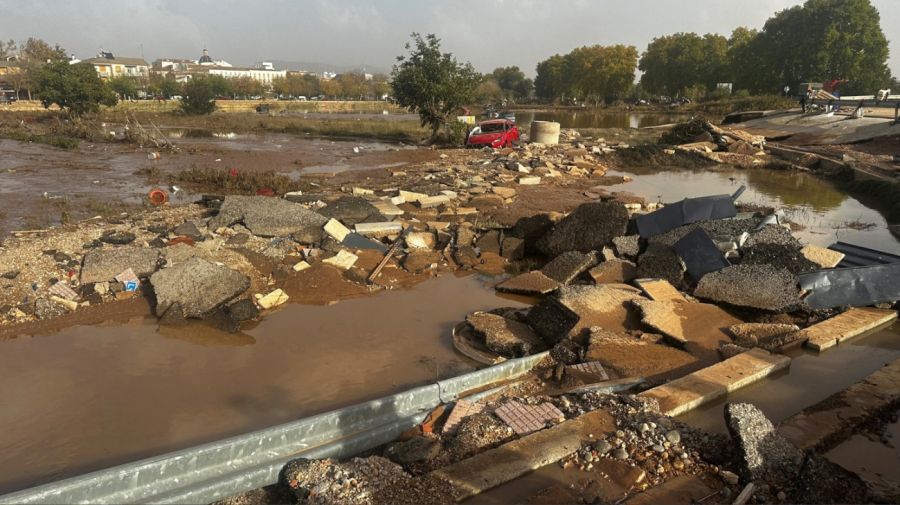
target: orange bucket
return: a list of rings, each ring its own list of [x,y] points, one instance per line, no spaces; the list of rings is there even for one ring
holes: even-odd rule
[[[160,188],[155,188],[148,192],[148,198],[153,206],[159,206],[165,204],[169,201],[169,196],[167,192]]]

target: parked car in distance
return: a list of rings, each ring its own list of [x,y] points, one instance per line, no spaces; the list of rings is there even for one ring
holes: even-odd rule
[[[507,119],[492,119],[494,120],[483,121],[468,134],[466,142],[466,145],[472,147],[481,147],[485,146],[496,148],[507,147],[518,141],[520,137],[518,129],[514,122]]]

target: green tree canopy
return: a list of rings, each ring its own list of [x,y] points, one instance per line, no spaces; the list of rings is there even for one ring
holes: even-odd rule
[[[604,100],[609,101],[626,96],[633,84],[635,69],[637,65],[638,53],[636,47],[623,45],[605,46],[596,45],[577,48],[565,55],[555,55],[537,64],[537,73],[535,84],[537,95],[543,99],[552,100],[571,98],[596,102]]]
[[[54,103],[74,115],[79,115],[97,111],[100,105],[115,105],[117,101],[115,94],[108,87],[97,75],[92,65],[86,64],[77,64],[71,65],[65,61],[56,61],[39,67],[35,79],[35,90],[44,107],[48,107]]]
[[[441,53],[439,38],[432,34],[423,37],[416,33],[412,33],[413,42],[406,45],[409,54],[398,57],[398,64],[393,67],[391,83],[395,100],[402,106],[414,111],[420,115],[422,124],[431,127],[433,141],[442,127],[446,129],[449,121],[459,108],[471,102],[481,78],[470,63],[459,63],[451,53]]]
[[[674,96],[689,88],[694,88],[700,84],[708,90],[713,89],[717,82],[730,82],[730,70],[728,62],[728,40],[721,35],[709,34],[702,37],[694,33],[677,33],[672,35],[654,38],[641,58],[639,68],[643,73],[640,84],[649,92]]]
[[[133,98],[137,96],[137,85],[136,80],[132,77],[124,76],[121,76],[110,79],[108,82],[110,89],[117,94],[118,94],[120,99]]]
[[[534,84],[532,80],[527,78],[517,65],[508,67],[499,67],[486,77],[494,80],[502,91],[503,96],[508,99],[515,100],[520,100],[529,98],[532,94],[534,89]]]
[[[747,51],[759,55],[758,78],[748,86],[754,92],[777,92],[785,85],[795,86],[802,82],[822,82],[833,79],[849,79],[841,88],[844,94],[872,94],[889,83],[890,75],[887,66],[888,44],[880,25],[880,14],[869,0],[808,0],[801,6],[796,6],[779,12],[767,21],[761,33],[749,44]]]
[[[183,90],[184,95],[181,101],[180,107],[183,113],[190,115],[197,115],[210,114],[215,111],[216,107],[215,98],[219,95],[216,91],[221,87],[221,83],[216,79],[211,78],[219,76],[198,76],[185,83]]]

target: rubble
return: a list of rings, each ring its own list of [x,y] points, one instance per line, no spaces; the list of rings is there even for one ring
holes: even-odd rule
[[[192,258],[175,266],[158,271],[149,278],[156,294],[157,303],[155,310],[158,317],[201,318],[207,316],[218,307],[235,298],[250,287],[250,280],[242,274],[199,258]]]
[[[598,265],[590,270],[589,274],[596,284],[621,283],[629,283],[637,277],[637,266],[632,262],[626,260],[616,259],[610,259],[602,262]]]
[[[319,209],[318,213],[323,216],[340,221],[347,225],[355,225],[369,221],[370,219],[381,220],[381,215],[376,207],[366,199],[359,196],[343,196]]]
[[[628,221],[628,213],[621,204],[609,202],[592,203],[582,204],[558,223],[545,235],[538,242],[536,247],[548,257],[555,257],[565,252],[572,251],[588,252],[598,250],[611,243],[613,238],[623,235]]]
[[[542,271],[532,271],[506,280],[495,286],[498,291],[517,294],[532,295],[543,295],[551,292],[559,288],[560,284],[559,282],[546,276]]]
[[[597,257],[596,252],[592,251],[587,253],[583,253],[576,251],[569,251],[559,255],[544,266],[540,271],[546,276],[564,285],[569,284],[593,266],[597,264]]]
[[[705,276],[700,280],[694,293],[698,297],[737,306],[756,308],[776,312],[785,312],[801,305],[797,276],[785,269],[766,264],[758,265],[742,265],[728,267]]]
[[[295,233],[302,233],[314,236],[321,227],[327,222],[328,218],[301,205],[283,199],[261,196],[227,196],[224,200],[218,214],[209,221],[208,228],[212,230],[231,226],[237,223],[241,223],[255,235],[265,237],[288,236]]]
[[[678,287],[682,285],[685,271],[681,260],[672,248],[661,244],[651,243],[638,260],[637,269],[637,276],[643,278],[651,278],[664,279],[674,286]]]
[[[574,285],[561,288],[552,295],[544,298],[530,310],[527,316],[527,322],[541,337],[545,342],[551,345],[568,336],[594,326],[605,326],[613,329],[622,328],[628,323],[630,302],[643,298],[635,292],[602,285]]]
[[[112,280],[119,273],[130,268],[140,277],[146,277],[157,270],[160,253],[155,249],[135,247],[121,247],[123,248],[99,249],[93,249],[85,254],[80,274],[80,283],[87,284]]]
[[[483,312],[477,312],[467,316],[466,320],[473,328],[477,336],[484,339],[486,347],[492,351],[505,357],[520,357],[540,352],[546,348],[544,344],[531,328],[526,324],[495,314]]]

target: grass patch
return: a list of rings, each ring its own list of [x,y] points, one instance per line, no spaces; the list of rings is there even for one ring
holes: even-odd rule
[[[202,168],[193,167],[173,175],[173,182],[181,183],[193,188],[213,192],[232,194],[254,194],[261,189],[270,188],[277,194],[282,194],[293,191],[309,189],[310,185],[301,181],[294,180],[287,175],[270,171],[242,171],[232,172],[227,169],[206,167]]]
[[[621,168],[626,168],[661,167],[659,166],[693,169],[711,166],[718,164],[696,152],[676,150],[674,154],[665,154],[666,146],[649,144],[631,147],[626,149],[618,149],[614,152],[606,154],[604,158],[609,164]]]
[[[80,141],[70,137],[60,135],[48,134],[38,134],[30,133],[18,130],[5,130],[0,133],[2,137],[23,142],[29,142],[43,144],[64,149],[76,149],[79,145]]]

